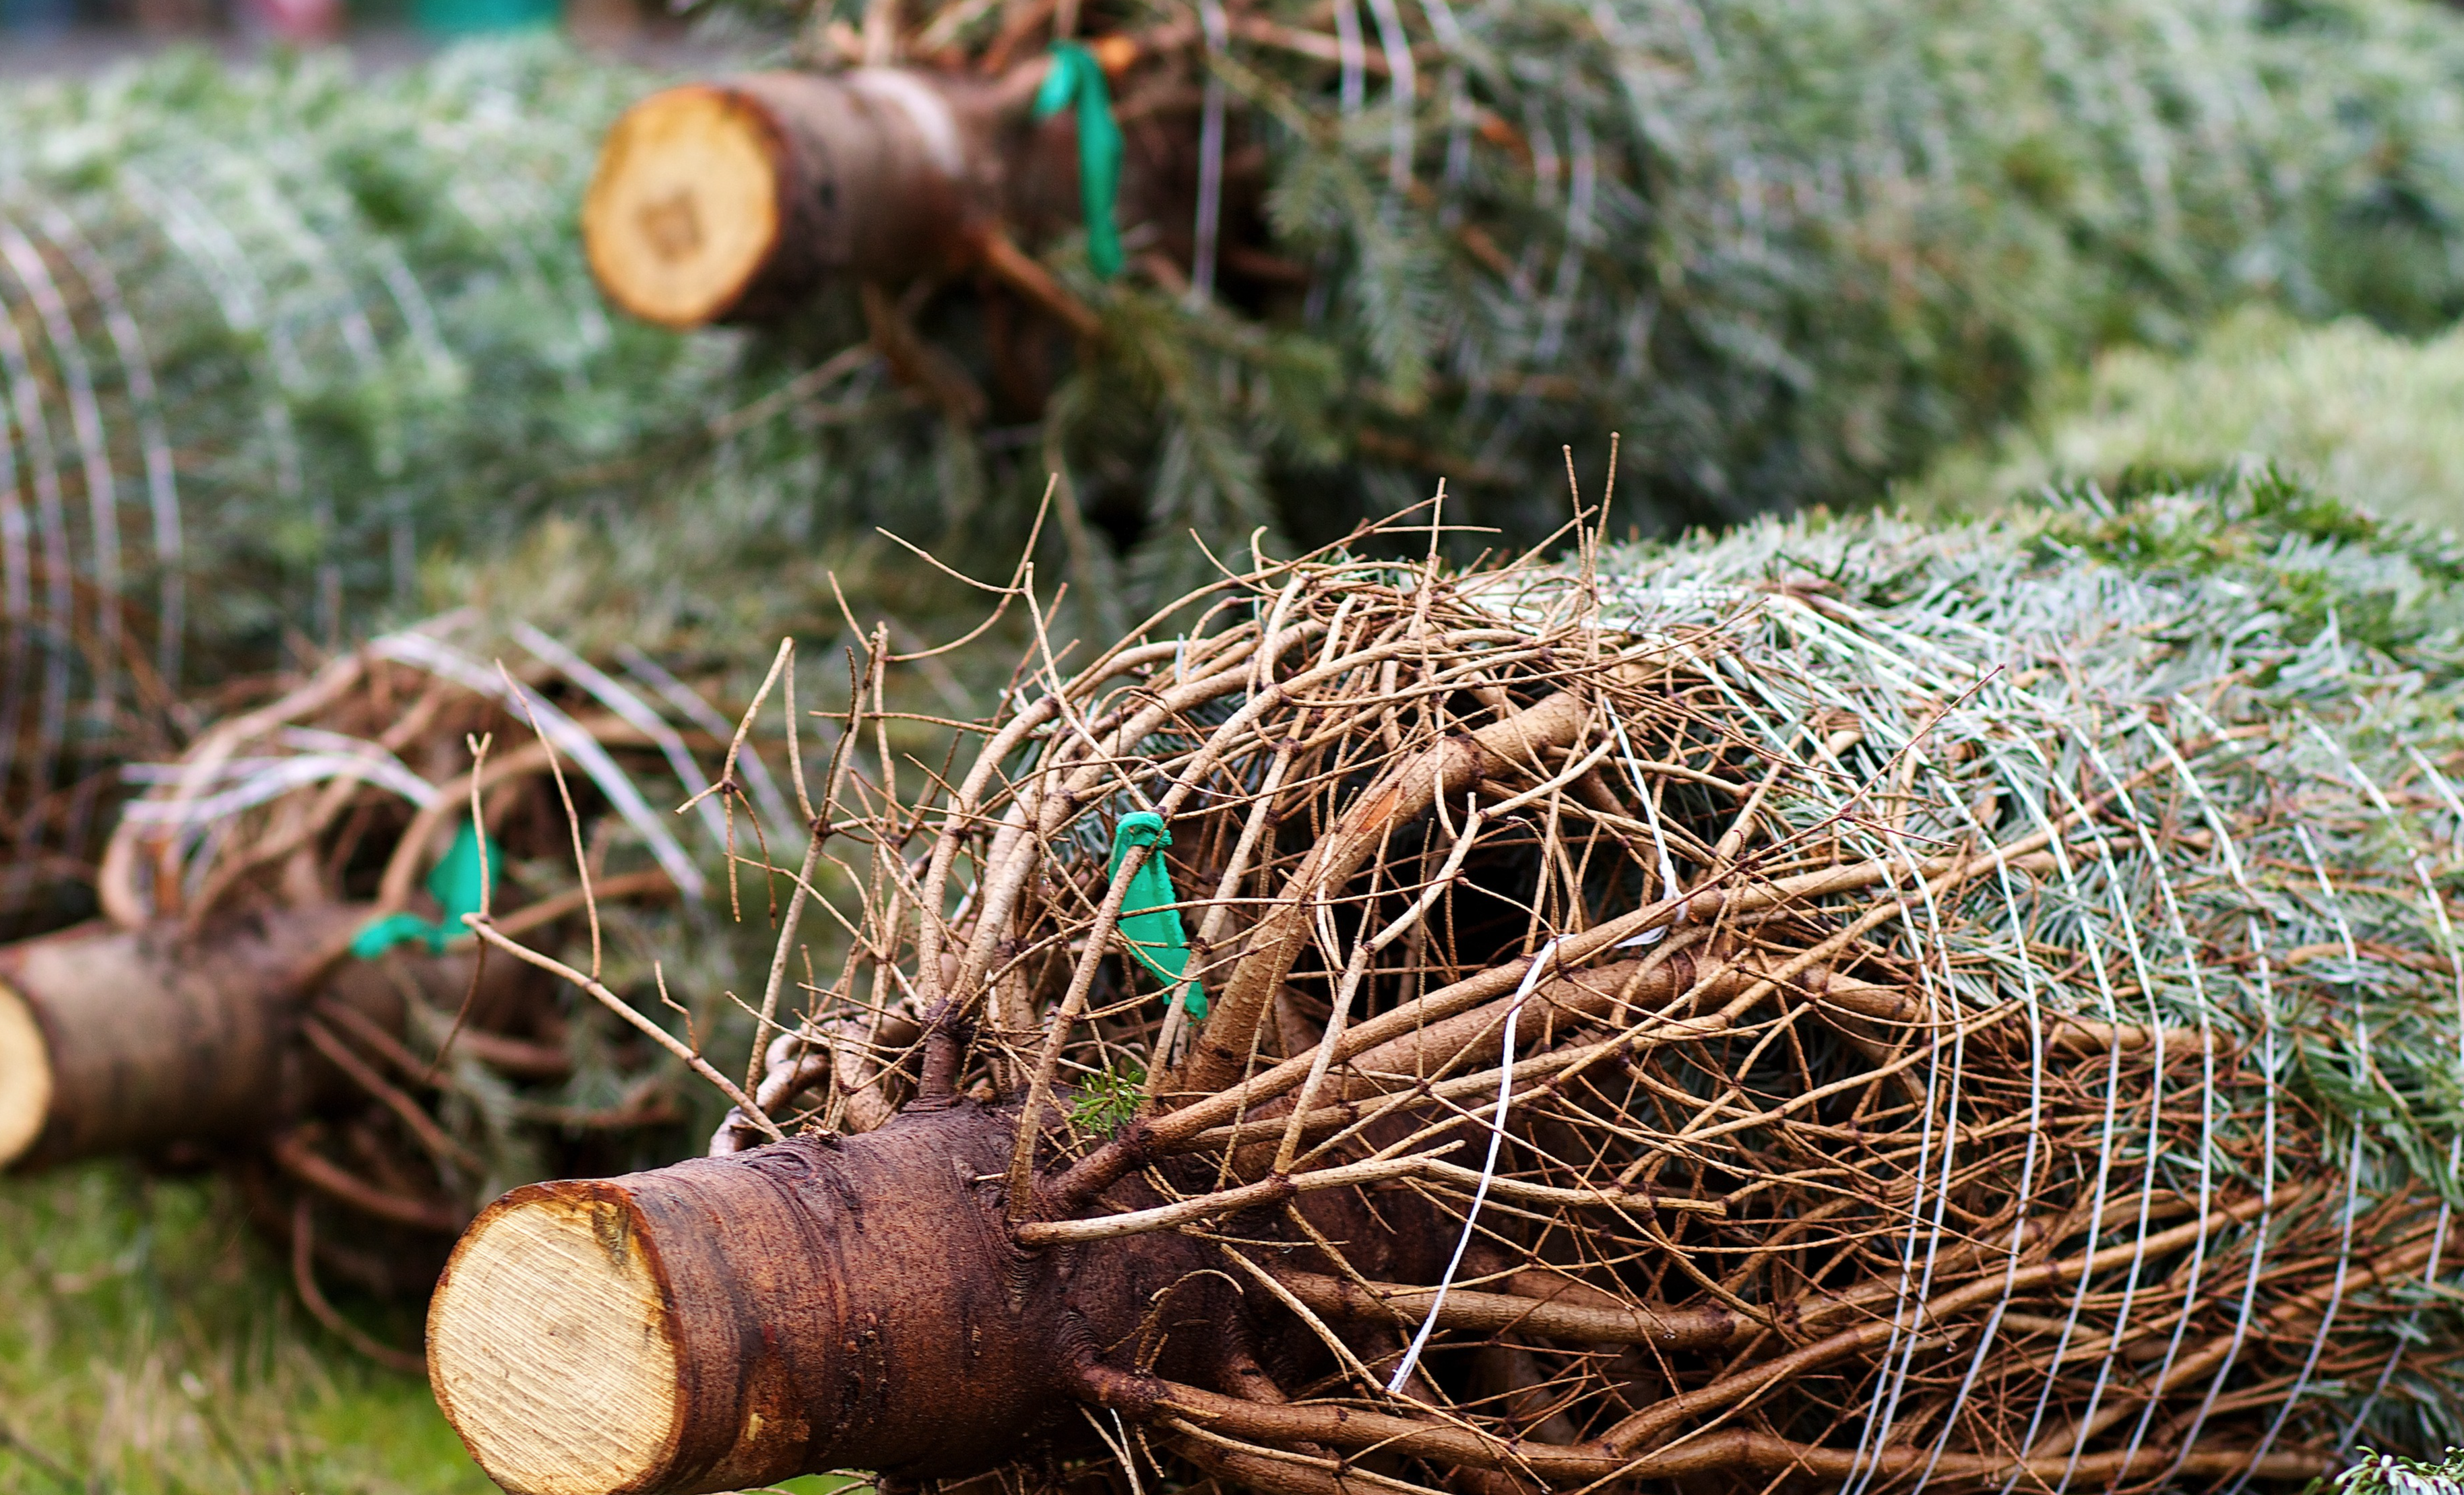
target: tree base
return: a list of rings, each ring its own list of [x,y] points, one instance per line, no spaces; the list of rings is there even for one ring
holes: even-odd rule
[[[626,311],[649,321],[684,329],[713,320],[742,298],[777,247],[781,224],[778,134],[757,103],[731,90],[698,84],[668,90],[637,103],[611,127],[583,209],[583,235],[592,271],[607,295]]]
[[[611,127],[583,204],[583,237],[592,271],[609,299],[635,316],[678,329],[784,309],[830,276],[898,282],[973,256],[971,228],[998,211],[1001,160],[986,85],[910,69],[869,68],[828,77],[796,73],[755,73],[725,85],[691,84],[655,94],[631,108]]]
[[[1010,1243],[1001,1187],[1017,1114],[966,1103],[910,1112],[856,1138],[808,1138],[612,1179],[537,1184],[509,1193],[471,1226],[430,1302],[428,1357],[438,1401],[486,1474],[516,1495],[733,1490],[840,1466],[913,1479],[960,1476],[998,1466],[1036,1441],[1084,1437],[1073,1393],[1075,1369],[1101,1352],[1213,1384],[1238,1308],[1220,1271],[1206,1271],[1202,1244],[1169,1233],[1030,1254]]]
[[[229,919],[197,935],[163,927],[131,931],[98,922],[0,948],[0,1167],[55,1163],[117,1151],[148,1151],[174,1142],[209,1142],[261,1133],[301,1089],[292,1041],[308,977],[365,915],[363,910],[326,905]]]

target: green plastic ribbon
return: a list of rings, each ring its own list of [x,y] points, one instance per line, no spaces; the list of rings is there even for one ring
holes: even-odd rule
[[[1122,133],[1114,118],[1103,69],[1090,51],[1074,41],[1056,41],[1051,48],[1051,65],[1033,102],[1033,116],[1040,121],[1075,103],[1077,113],[1082,207],[1088,236],[1088,260],[1098,277],[1108,279],[1119,275],[1125,261],[1115,215],[1125,146]]]
[[[442,921],[430,921],[407,912],[388,913],[360,930],[351,942],[351,955],[363,959],[374,959],[399,944],[421,943],[432,954],[443,954],[450,944],[473,937],[462,924],[462,916],[483,909],[487,885],[486,867],[501,855],[493,839],[487,844],[487,859],[482,858],[480,837],[472,824],[465,821],[451,847],[430,871],[426,885],[445,912]]]
[[[1186,976],[1190,955],[1169,871],[1159,849],[1173,841],[1160,815],[1142,811],[1124,816],[1116,827],[1109,860],[1108,880],[1118,881],[1124,857],[1132,846],[1155,848],[1136,869],[1123,897],[1117,930],[1139,961],[1165,982],[1167,1002],[1174,988],[1180,988],[1183,1008],[1193,1019],[1203,1020],[1208,1012],[1208,1001],[1199,984]]]

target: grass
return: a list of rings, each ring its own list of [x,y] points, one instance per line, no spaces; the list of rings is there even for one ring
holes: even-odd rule
[[[382,1370],[352,1354],[304,1315],[270,1249],[248,1229],[232,1193],[212,1177],[152,1177],[125,1164],[100,1163],[0,1184],[0,1495],[56,1495],[60,1492],[308,1491],[457,1495],[495,1489],[462,1450],[420,1378]],[[407,1341],[407,1310],[385,1329]]]
[[[31,1177],[0,1177],[0,1495],[483,1495],[495,1489],[465,1453],[420,1378],[375,1367],[339,1343],[301,1311],[276,1256],[246,1223],[234,1194],[214,1176],[158,1177],[122,1162],[101,1162]],[[354,1317],[409,1344],[417,1325],[411,1309],[344,1302]],[[832,1495],[854,1482],[809,1476],[778,1487],[789,1495]]]

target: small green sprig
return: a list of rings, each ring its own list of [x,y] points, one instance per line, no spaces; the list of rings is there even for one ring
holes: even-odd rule
[[[1120,1071],[1109,1067],[1089,1074],[1081,1082],[1068,1117],[1074,1130],[1108,1136],[1126,1125],[1137,1110],[1145,1078],[1144,1067],[1133,1063]]]

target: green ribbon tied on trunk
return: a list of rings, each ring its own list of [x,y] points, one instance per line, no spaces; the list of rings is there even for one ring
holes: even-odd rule
[[[1121,903],[1117,931],[1140,963],[1165,982],[1167,1003],[1175,987],[1180,989],[1182,1005],[1191,1018],[1203,1021],[1209,1008],[1200,984],[1186,978],[1190,954],[1171,877],[1160,848],[1173,844],[1170,833],[1159,814],[1142,811],[1125,815],[1116,826],[1109,860],[1108,880],[1118,882],[1124,858],[1133,846],[1151,849],[1132,877]]]
[[[399,944],[416,942],[432,954],[442,955],[450,944],[473,937],[462,923],[463,915],[483,910],[488,880],[486,867],[500,857],[500,849],[491,839],[483,856],[479,833],[467,822],[462,824],[451,846],[431,870],[426,886],[443,909],[443,919],[434,922],[401,911],[382,916],[360,930],[351,942],[351,955],[363,959],[374,959]]]
[[[1113,115],[1104,70],[1091,52],[1076,42],[1058,41],[1051,46],[1051,64],[1031,107],[1035,120],[1049,119],[1074,103],[1076,107],[1082,207],[1088,236],[1088,261],[1098,278],[1111,279],[1123,270],[1124,254],[1115,216],[1125,147],[1124,138]]]

